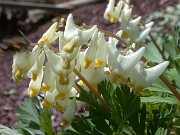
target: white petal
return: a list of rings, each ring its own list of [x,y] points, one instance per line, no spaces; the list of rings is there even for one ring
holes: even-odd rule
[[[60,74],[61,71],[62,73],[63,67],[62,69],[62,64],[63,60],[62,60],[61,56],[58,55],[52,52],[48,47],[48,46],[45,45],[44,48],[48,61],[50,64],[53,71],[58,75]]]
[[[46,86],[50,87],[54,87],[55,85],[56,78],[58,78],[58,77],[53,71],[51,68],[50,64],[48,63],[47,63],[45,68],[44,73],[43,81]]]
[[[97,52],[96,55],[96,62],[94,66],[97,67],[101,66],[105,66],[107,62],[107,53],[108,45],[107,44],[103,33],[99,33],[98,46]]]
[[[150,28],[153,26],[154,22],[151,22],[147,24],[144,26],[147,28],[151,27]]]
[[[66,24],[64,32],[64,36],[66,40],[70,40],[70,39],[74,38],[74,37],[77,33],[78,29],[75,24],[73,18],[72,14],[69,14],[69,16],[67,18]]]
[[[58,24],[56,21],[43,35],[42,37],[38,42],[39,44],[50,43],[57,39],[60,33],[61,32],[56,32]]]
[[[64,33],[62,32],[61,31],[59,38],[59,51],[62,51],[64,46],[66,45],[66,41],[64,37]]]
[[[72,121],[74,119],[76,110],[77,110],[76,99],[77,98],[73,98],[70,102],[70,104],[68,108],[64,113],[62,117],[61,125],[64,127],[68,126]]]
[[[37,60],[31,69],[30,68],[29,74],[30,78],[33,78],[31,79],[36,80],[37,76],[42,69],[45,58],[45,54],[44,51],[42,51],[38,58],[37,59]]]
[[[34,81],[32,78],[29,84],[29,93],[31,97],[37,96],[38,95],[40,90],[43,77],[43,70],[41,69],[40,73],[38,75],[36,80]]]
[[[143,31],[141,33],[138,38],[137,40],[136,38],[136,42],[140,43],[138,42],[140,42],[145,38],[146,38],[149,33],[151,29],[150,27],[148,28],[147,28]]]
[[[111,19],[109,17],[111,16],[114,9],[115,0],[109,0],[109,2],[105,11],[104,16],[105,19]]]
[[[157,79],[165,70],[169,64],[169,61],[166,61],[160,64],[155,66],[148,69],[144,69],[146,74],[146,84],[147,86],[153,83],[153,81]]]

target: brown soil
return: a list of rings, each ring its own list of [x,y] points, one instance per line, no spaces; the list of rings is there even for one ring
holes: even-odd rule
[[[14,51],[4,51],[0,50],[0,102],[0,107],[1,105],[0,113],[0,124],[2,124],[10,127],[14,126],[15,121],[16,123],[16,118],[14,114],[13,109],[19,105],[26,95],[29,80],[27,79],[24,80],[18,84],[16,84],[12,81],[11,76],[12,68],[12,62]],[[72,12],[76,21],[76,22],[80,23],[84,22],[88,25],[92,25],[97,24],[99,28],[100,28],[111,31],[112,32],[117,32],[119,29],[119,24],[111,24],[103,19],[103,15],[107,2],[102,2],[104,3],[95,4],[82,7],[73,11]],[[163,9],[164,8],[169,5],[173,5],[179,1],[177,0],[161,0],[157,2],[157,0],[132,0],[132,4],[134,5],[135,12],[142,16],[144,18],[148,17],[148,15],[152,12]],[[40,25],[38,29],[31,28],[35,30],[30,34],[29,33],[28,38],[34,42],[36,42],[52,23],[52,21],[50,21],[44,25]],[[58,125],[56,122],[54,125],[56,128]],[[66,15],[68,14],[64,15],[62,16],[68,16]]]

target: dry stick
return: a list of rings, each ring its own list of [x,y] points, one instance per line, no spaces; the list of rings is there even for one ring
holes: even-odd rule
[[[111,108],[109,106],[106,102],[100,95],[89,83],[82,75],[75,67],[74,70],[73,70],[75,74],[79,77],[90,90],[99,100],[105,108],[107,111],[111,112]]]
[[[162,75],[161,74],[160,78],[166,85],[176,97],[180,102],[180,95],[172,84]]]

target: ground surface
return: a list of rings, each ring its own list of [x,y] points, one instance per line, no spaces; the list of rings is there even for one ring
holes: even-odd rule
[[[26,95],[29,80],[27,79],[24,80],[18,84],[16,84],[12,81],[11,77],[12,67],[12,62],[14,51],[7,50],[7,51],[0,50],[0,108],[1,106],[0,113],[0,124],[6,125],[7,126],[12,127],[16,121],[16,118],[13,112],[13,109],[19,105]],[[75,18],[76,22],[82,23],[83,22],[87,24],[88,25],[92,25],[97,24],[99,28],[105,29],[113,32],[117,32],[119,29],[119,24],[111,24],[103,19],[103,13],[105,9],[107,3],[105,2],[103,3],[95,4],[82,7],[73,11],[72,12]],[[132,0],[132,4],[134,4],[134,8],[136,13],[143,16],[143,18],[146,18],[152,12],[163,9],[164,8],[169,5],[173,5],[179,1],[177,0],[159,0],[157,3],[157,0]],[[48,21],[48,22],[40,26],[36,29],[35,30],[32,26],[33,31],[28,35],[28,38],[34,42],[38,42],[37,41],[48,27],[52,24],[52,21]],[[58,127],[58,123],[54,123],[55,128],[57,125]],[[60,15],[63,16],[67,16],[67,14],[63,14],[65,15]]]

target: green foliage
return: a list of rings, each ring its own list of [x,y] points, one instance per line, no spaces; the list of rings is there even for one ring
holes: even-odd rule
[[[3,135],[23,135],[19,133],[15,130],[13,129],[11,129],[9,128],[0,124],[0,134]]]
[[[81,91],[80,96],[76,99],[78,100],[87,103],[86,113],[82,115],[76,117],[74,121],[71,126],[72,126],[72,128],[67,130],[64,134],[75,134],[80,135],[84,134],[91,135],[97,135],[97,134],[101,135],[105,135],[116,134],[118,135],[124,132],[131,132],[131,131],[127,125],[129,125],[128,121],[133,120],[133,116],[139,114],[140,104],[140,97],[138,96],[134,96],[132,91],[125,85],[121,85],[120,87],[114,87],[110,82],[104,81],[98,85],[98,91],[102,96],[105,100],[112,110],[109,112],[106,110],[104,108],[97,98],[83,89],[83,88],[78,85],[77,85]],[[145,111],[143,111],[143,114],[141,122],[137,122],[139,127],[135,126],[133,122],[130,122],[130,126],[132,123],[132,128],[135,129],[139,128],[140,126],[144,124],[144,119]]]
[[[62,134],[67,135],[109,135],[119,135],[123,134],[134,135],[134,134],[139,135],[146,135],[144,134],[150,135],[167,134],[168,130],[173,127],[172,122],[173,119],[176,115],[176,108],[179,103],[176,99],[168,97],[164,97],[156,96],[145,97],[135,96],[132,90],[125,85],[115,85],[106,81],[104,81],[98,85],[98,91],[105,100],[110,107],[111,108],[111,112],[106,111],[97,98],[93,96],[93,94],[86,91],[81,86],[77,85],[81,91],[80,95],[77,100],[85,102],[87,105],[84,113],[76,117],[71,126],[65,130]]]
[[[153,42],[149,42],[145,47],[145,51],[144,56],[147,60],[157,63],[161,63],[163,60],[163,59],[161,55],[156,47]],[[162,39],[160,38],[158,38],[157,42],[160,47],[162,46]]]
[[[19,122],[16,126],[17,129],[22,131],[21,132],[25,135],[44,135],[44,134],[48,135],[52,135],[52,129],[51,118],[51,114],[50,110],[46,108],[42,108],[37,98],[32,98],[34,99],[28,98],[26,98],[22,103],[19,108],[18,107],[15,111],[19,120]]]
[[[167,135],[167,129],[162,128],[158,128],[158,129],[155,134],[156,135]]]
[[[147,104],[147,112],[146,116],[147,116],[146,120],[148,124],[147,129],[147,134],[150,135],[154,135],[155,133],[159,133],[156,131],[160,128],[168,129],[172,128],[172,121],[175,116],[176,108],[175,106],[169,105],[164,103],[162,104]]]
[[[153,103],[155,104],[156,103],[165,103],[174,105],[175,104],[180,104],[178,100],[176,98],[172,97],[168,97],[154,96],[150,96],[148,97],[141,97],[141,102],[144,103],[150,103],[148,102]]]

